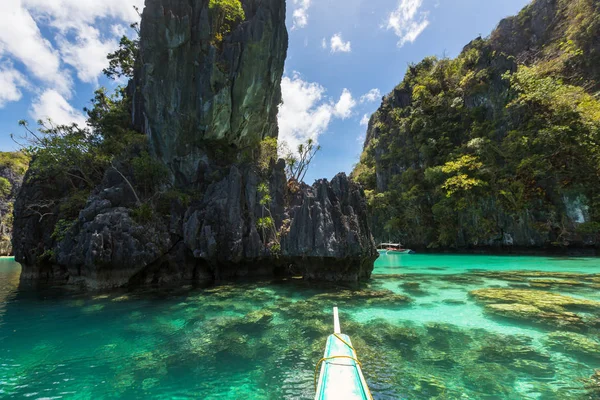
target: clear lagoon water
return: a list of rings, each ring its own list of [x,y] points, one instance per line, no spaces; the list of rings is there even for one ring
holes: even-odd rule
[[[382,256],[377,262],[372,281],[358,286],[315,284],[295,279],[227,284],[205,288],[191,287],[93,292],[51,287],[37,288],[19,284],[20,266],[11,259],[0,259],[0,399],[312,399],[314,395],[314,366],[322,355],[326,337],[332,331],[331,306],[341,307],[342,330],[352,337],[374,399],[600,399],[600,388],[590,378],[600,366],[600,259],[417,254],[413,255]],[[498,316],[470,292],[480,289],[512,290],[538,299],[550,293],[585,303],[585,309],[541,313],[541,318]],[[562,324],[563,319],[577,323]]]

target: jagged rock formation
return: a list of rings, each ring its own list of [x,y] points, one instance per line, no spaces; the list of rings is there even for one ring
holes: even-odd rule
[[[303,185],[293,194],[288,190],[281,163],[273,166],[273,176],[282,178],[270,180],[271,192],[282,194],[274,197],[271,208],[279,230],[285,223],[290,231],[282,236],[280,254],[269,254],[257,227],[257,220],[262,213],[256,188],[258,177],[251,169],[244,171],[232,165],[227,176],[209,185],[203,195],[187,208],[176,202],[172,204],[168,216],[155,218],[148,222],[138,222],[132,212],[134,201],[126,186],[115,173],[107,173],[104,185],[92,196],[74,224],[56,245],[51,233],[57,221],[50,214],[43,219],[24,210],[23,197],[17,203],[17,215],[24,215],[17,225],[15,239],[17,258],[23,265],[23,279],[49,280],[56,282],[81,283],[90,287],[115,287],[130,284],[159,284],[186,281],[208,281],[248,276],[274,276],[301,275],[308,279],[342,281],[355,281],[369,278],[377,255],[368,225],[367,206],[362,189],[343,174],[338,175],[330,182],[321,179],[311,187]],[[41,249],[53,246],[57,261],[51,263],[42,258]],[[43,189],[26,187],[23,196],[40,197]],[[32,236],[39,242],[30,241]]]
[[[9,256],[13,254],[12,246],[13,214],[13,206],[16,196],[20,189],[27,166],[27,158],[24,154],[17,152],[0,152],[0,256]]]
[[[534,248],[597,247],[600,243],[599,203],[596,199],[600,189],[596,159],[599,109],[600,63],[600,3],[590,0],[535,0],[516,16],[503,20],[487,39],[478,38],[467,45],[456,59],[439,60],[431,57],[409,68],[402,83],[384,98],[379,109],[370,119],[361,161],[352,175],[364,185],[370,199],[373,232],[378,240],[398,240],[413,248],[454,249],[481,248]]]
[[[253,149],[264,138],[277,136],[276,114],[281,97],[280,84],[287,47],[284,0],[242,0],[246,18],[218,43],[212,35],[208,0],[147,0],[142,19],[139,57],[134,78],[130,84],[135,125],[149,137],[153,156],[168,166],[174,187],[193,193],[187,198],[169,198],[150,215],[140,216],[140,206],[131,188],[120,174],[130,175],[130,166],[121,162],[118,170],[109,168],[74,222],[59,219],[68,191],[58,182],[38,182],[33,171],[16,204],[15,245],[17,260],[23,264],[23,278],[85,285],[91,287],[111,287],[140,284],[164,284],[185,281],[210,281],[247,276],[278,276],[301,275],[308,279],[354,281],[369,278],[377,255],[368,224],[366,201],[361,187],[340,173],[330,182],[321,179],[311,187],[286,180],[283,161],[272,161],[266,170],[259,168],[252,159]],[[45,202],[43,218],[33,212],[31,205],[42,198]],[[271,200],[263,206],[264,194],[259,191],[260,184],[266,184]],[[259,221],[268,214],[273,220],[273,229]]]

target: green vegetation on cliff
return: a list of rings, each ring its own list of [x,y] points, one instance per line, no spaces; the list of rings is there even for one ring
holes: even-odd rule
[[[364,151],[352,175],[366,187],[373,216],[375,234],[381,239],[396,238],[414,246],[443,247],[461,247],[477,245],[512,244],[526,246],[552,244],[596,244],[600,226],[600,100],[598,96],[600,48],[596,39],[600,33],[600,6],[590,0],[566,1],[538,1],[525,8],[517,17],[503,21],[489,39],[477,39],[470,43],[456,59],[429,58],[409,67],[404,79],[384,100],[380,108],[371,118]]]
[[[0,169],[9,169],[18,175],[24,175],[28,168],[30,159],[25,153],[18,151],[14,152],[0,152]]]
[[[223,37],[231,33],[236,26],[245,19],[245,14],[240,0],[209,0],[209,9],[211,13],[212,25],[213,34],[216,42],[219,43],[223,40]]]
[[[24,174],[27,170],[29,162],[29,157],[25,154],[21,152],[0,152],[0,256],[12,255],[12,244],[11,246],[13,218],[14,200],[21,186]]]

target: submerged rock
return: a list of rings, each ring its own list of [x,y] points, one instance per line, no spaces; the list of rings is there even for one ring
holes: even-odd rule
[[[549,333],[545,341],[546,345],[547,346],[552,349],[564,352],[570,354],[575,354],[581,357],[600,360],[600,342],[587,336],[571,332],[559,332],[561,331]]]
[[[313,300],[320,301],[326,300],[336,304],[355,303],[358,301],[364,301],[366,305],[373,307],[391,307],[404,306],[412,301],[411,297],[395,293],[389,290],[372,290],[366,289],[364,290],[343,290],[332,293],[325,293],[313,297]]]
[[[600,370],[596,370],[592,376],[585,382],[585,386],[587,393],[590,397],[588,398],[600,398]]]
[[[470,295],[479,301],[485,303],[485,309],[489,314],[551,326],[560,326],[580,330],[586,328],[586,320],[583,316],[569,310],[588,310],[600,312],[600,302],[575,298],[555,293],[535,290],[491,288],[493,289],[482,289],[471,291]]]
[[[560,311],[565,307],[578,308],[582,308],[596,310],[600,310],[600,302],[584,299],[575,298],[556,293],[544,291],[512,289],[493,288],[491,289],[482,289],[471,291],[470,294],[477,299],[485,302],[508,303],[521,303],[535,306],[544,309]]]
[[[415,296],[426,296],[427,294],[428,293],[421,288],[421,284],[418,282],[405,282],[399,285],[399,286],[402,290],[410,295]]]
[[[554,376],[556,370],[549,364],[536,361],[532,360],[520,359],[515,361],[511,364],[511,368],[516,371],[524,373],[530,376],[548,378]]]
[[[546,363],[550,361],[550,356],[546,353],[540,351],[533,347],[530,338],[518,336],[505,336],[495,335],[488,338],[482,346],[477,351],[478,355],[478,359],[484,362],[497,362],[501,363],[516,362],[520,360],[528,360]]]
[[[496,396],[501,396],[505,398],[510,393],[509,388],[516,378],[516,374],[506,367],[495,363],[480,363],[470,365],[465,368],[462,374],[462,378],[466,387],[481,395],[486,396],[492,393]]]
[[[530,279],[529,284],[531,287],[542,288],[559,287],[564,288],[582,286],[586,283],[579,281],[575,280],[561,279],[547,279],[539,278],[537,279]]]

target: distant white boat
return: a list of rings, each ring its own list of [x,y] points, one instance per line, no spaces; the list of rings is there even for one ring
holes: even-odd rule
[[[378,246],[378,252],[381,254],[391,255],[398,254],[415,254],[415,251],[408,249],[403,248],[403,246],[399,243],[380,243]]]

